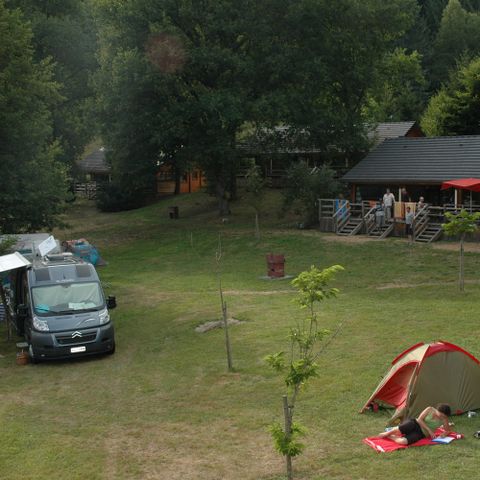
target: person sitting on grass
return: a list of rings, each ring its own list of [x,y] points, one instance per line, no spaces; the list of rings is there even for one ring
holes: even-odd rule
[[[441,436],[446,436],[450,432],[449,417],[451,414],[451,407],[447,404],[438,404],[435,408],[430,406],[424,409],[416,419],[412,418],[406,420],[397,427],[385,432],[380,433],[377,437],[384,438],[388,438],[401,445],[409,445],[418,441],[424,438],[435,438],[435,431],[439,426],[443,425],[444,431]]]

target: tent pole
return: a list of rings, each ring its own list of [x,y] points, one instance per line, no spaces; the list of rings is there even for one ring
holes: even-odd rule
[[[454,205],[455,209],[457,209],[458,199],[458,191],[459,190],[455,189],[454,198]]]

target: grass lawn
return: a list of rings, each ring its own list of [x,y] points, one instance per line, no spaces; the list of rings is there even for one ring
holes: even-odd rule
[[[304,315],[292,301],[296,294],[287,280],[271,281],[260,279],[266,272],[265,255],[270,252],[286,254],[286,273],[294,275],[314,264],[322,268],[337,263],[346,267],[334,284],[342,290],[339,297],[322,304],[321,325],[334,330],[340,322],[344,327],[319,360],[320,375],[300,397],[295,417],[308,428],[305,453],[293,463],[296,478],[357,480],[412,477],[425,479],[477,477],[480,442],[471,435],[480,428],[480,419],[455,416],[456,429],[467,437],[448,446],[421,448],[379,455],[361,443],[363,437],[383,431],[386,414],[357,414],[395,356],[415,342],[441,339],[456,343],[480,358],[478,307],[480,303],[479,254],[466,254],[466,293],[460,294],[456,288],[458,253],[420,245],[409,246],[404,240],[348,242],[314,231],[293,230],[274,213],[264,215],[260,242],[253,237],[253,216],[244,205],[233,204],[233,217],[224,224],[215,216],[213,200],[201,193],[163,201],[137,211],[109,214],[97,213],[89,203],[73,204],[66,218],[71,227],[55,233],[61,239],[85,237],[97,246],[109,265],[99,270],[108,294],[116,294],[118,307],[113,313],[117,338],[117,352],[112,356],[67,362],[20,366],[15,365],[15,343],[6,343],[1,329],[0,357],[0,479],[134,479],[271,480],[284,478],[284,460],[274,452],[267,425],[282,418],[282,380],[265,366],[263,356],[288,347],[287,328]],[[223,247],[223,284],[230,315],[245,322],[230,329],[235,373],[227,373],[223,330],[195,333],[195,326],[221,317],[215,269],[215,253],[220,233]],[[174,201],[180,208],[180,220],[169,220],[166,208]],[[274,191],[267,198],[269,212],[274,212],[277,196]]]

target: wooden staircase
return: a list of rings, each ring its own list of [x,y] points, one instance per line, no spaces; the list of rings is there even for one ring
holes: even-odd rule
[[[394,229],[394,222],[389,222],[382,225],[378,225],[376,215],[377,207],[375,206],[370,209],[365,215],[363,219],[363,222],[365,226],[365,232],[368,236],[380,239],[384,239],[392,233]]]
[[[382,226],[379,226],[375,224],[371,227],[368,233],[369,238],[370,237],[374,237],[379,239],[383,239],[387,237],[393,232],[394,228],[394,222],[390,222]]]
[[[414,232],[413,237],[414,241],[424,243],[430,243],[439,239],[442,233],[442,222],[444,218],[444,213],[445,209],[441,207],[425,206],[415,215],[414,222]]]
[[[339,226],[336,233],[339,235],[347,236],[354,235],[360,232],[363,225],[363,218],[354,217],[350,216],[347,221]]]
[[[423,229],[421,233],[415,236],[415,241],[425,243],[430,243],[436,240],[441,236],[442,232],[442,228],[441,224],[437,223],[431,223],[429,222],[425,229]]]

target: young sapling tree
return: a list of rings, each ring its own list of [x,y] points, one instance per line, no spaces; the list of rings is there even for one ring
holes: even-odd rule
[[[307,317],[290,330],[289,338],[290,342],[290,349],[288,355],[283,351],[269,355],[265,359],[272,368],[283,375],[287,391],[283,396],[284,425],[276,423],[270,427],[276,450],[285,457],[288,480],[293,480],[292,459],[302,453],[304,446],[298,439],[305,433],[305,429],[298,423],[293,421],[298,394],[311,378],[317,376],[318,372],[317,358],[321,351],[316,347],[330,331],[319,328],[317,317],[317,308],[321,302],[338,294],[339,290],[328,285],[337,273],[345,269],[339,265],[334,265],[323,270],[320,270],[314,266],[298,275],[291,283],[298,291],[297,301],[301,308],[308,311]]]
[[[463,208],[460,213],[456,214],[448,212],[444,214],[448,223],[442,224],[442,228],[447,235],[452,236],[460,236],[460,249],[459,272],[459,290],[464,292],[464,242],[466,234],[473,233],[478,230],[478,225],[477,223],[480,219],[480,212],[473,213],[469,213]]]
[[[219,293],[221,304],[223,324],[225,333],[225,342],[227,357],[227,364],[229,372],[233,371],[233,363],[231,349],[228,326],[228,321],[227,304],[225,300],[224,301],[222,282],[222,274],[221,263],[223,255],[221,239],[221,235],[219,233],[218,243],[218,247],[215,255],[218,283]]]
[[[255,238],[258,240],[260,236],[259,217],[266,183],[260,168],[253,160],[250,166],[246,173],[245,177],[246,183],[247,201],[253,209],[255,213]]]

